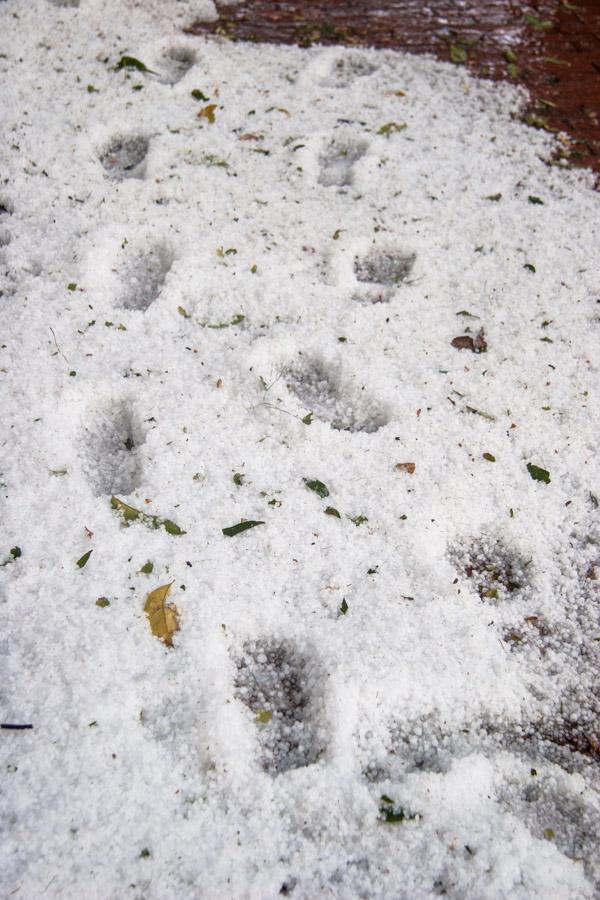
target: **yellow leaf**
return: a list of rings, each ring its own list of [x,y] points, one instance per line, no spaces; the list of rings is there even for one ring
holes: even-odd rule
[[[205,118],[211,123],[215,123],[215,116],[214,111],[218,106],[215,104],[209,104],[201,110],[198,114],[198,118]]]
[[[168,646],[172,646],[172,634],[179,630],[179,615],[175,604],[165,604],[173,582],[154,589],[148,594],[144,607],[144,611],[148,618],[152,633],[159,639]]]

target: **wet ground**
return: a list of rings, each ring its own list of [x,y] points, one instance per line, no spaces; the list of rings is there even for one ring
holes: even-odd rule
[[[212,23],[195,22],[187,29],[193,33],[213,33],[227,39],[277,43],[358,45],[395,48],[413,53],[427,53],[469,68],[476,75],[521,83],[529,90],[532,100],[524,119],[532,126],[566,133],[556,157],[561,164],[589,165],[600,174],[600,0],[582,0],[576,4],[551,0],[523,4],[502,0],[442,0],[438,3],[415,0],[385,0],[375,3],[368,0],[246,0],[238,6],[217,5],[220,20]]]

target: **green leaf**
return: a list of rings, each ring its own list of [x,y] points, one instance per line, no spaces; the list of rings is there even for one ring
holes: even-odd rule
[[[380,800],[379,812],[382,819],[387,823],[396,824],[416,819],[418,815],[409,813],[402,807],[396,807],[393,800],[386,795],[381,795]]]
[[[111,507],[115,510],[123,517],[125,526],[128,526],[133,522],[138,520],[147,527],[156,530],[162,527],[171,535],[182,535],[186,533],[176,524],[172,521],[155,515],[149,515],[125,503],[117,497],[112,496],[110,502]]]
[[[517,61],[517,57],[515,53],[510,49],[506,49],[504,52],[504,57],[508,63],[516,63]]]
[[[322,498],[329,496],[329,491],[325,484],[317,479],[311,480],[303,479],[307,489],[311,490],[318,494]]]
[[[232,478],[233,482],[236,486],[242,486],[244,477],[243,474],[235,472]]]
[[[523,17],[525,23],[533,28],[534,30],[539,31],[550,29],[554,26],[551,20],[542,20],[533,15],[529,14],[525,14]]]
[[[368,522],[368,518],[363,515],[358,515],[354,517],[347,516],[347,518],[357,526],[357,527],[367,522]]]
[[[237,523],[239,524],[222,529],[222,533],[227,536],[232,537],[256,526],[264,524],[266,523],[263,521],[248,520]]]
[[[75,283],[70,283],[67,285],[67,289],[70,291],[75,291],[77,288],[77,284]]]
[[[104,608],[110,605],[110,601],[105,597],[100,597],[95,601],[95,605],[99,607]],[[89,723],[92,724],[94,723]]]
[[[152,74],[159,74],[147,68],[145,64],[135,57],[126,55],[121,57],[115,68],[116,72],[123,69],[135,69],[142,72]]]
[[[310,425],[312,423],[313,419],[313,414],[314,413],[310,412],[301,419],[302,423],[306,425]]]
[[[528,201],[530,204],[539,205],[544,205],[544,201],[542,200],[538,197],[533,195],[529,195],[528,197]]]
[[[177,309],[178,313],[183,317],[187,319],[191,318],[190,314],[186,311],[184,307],[178,305]]]
[[[11,557],[12,555],[13,560],[15,560],[21,556],[22,554],[21,548],[17,546],[11,548],[10,553]]]
[[[170,520],[165,519],[163,520],[158,520],[160,525],[162,524],[167,533],[171,535],[179,536],[187,533],[181,529],[177,524]]]
[[[87,92],[90,93],[99,92],[97,88],[91,84],[88,84],[87,87]]]
[[[520,77],[520,70],[516,64],[512,63],[508,63],[506,68],[508,73],[510,77],[517,79]]]
[[[191,96],[198,101],[207,102],[211,99],[203,93],[200,89],[194,89],[191,92]]]
[[[456,313],[457,316],[461,316],[470,318],[475,319],[479,319],[480,317],[474,314],[471,314],[469,311],[465,310],[461,310]]]
[[[237,325],[241,323],[245,318],[245,316],[241,314],[236,314],[228,321],[216,323],[212,324],[207,322],[200,323],[202,327],[206,327],[212,329],[221,329]]]
[[[551,481],[549,472],[546,470],[531,463],[527,463],[527,469],[530,475],[533,480],[540,481],[547,484]]]
[[[88,561],[93,551],[94,550],[89,550],[77,561],[76,565],[80,568],[84,568]]]
[[[340,613],[345,616],[348,611],[349,607],[344,597],[340,606]]]
[[[269,710],[265,709],[259,709],[256,713],[256,721],[261,724],[268,724],[271,720],[273,716],[273,712]]]
[[[490,462],[495,462],[496,460],[495,456],[488,452],[484,452],[486,453],[483,453],[483,458]]]
[[[450,59],[452,63],[457,64],[466,64],[468,57],[467,50],[460,46],[454,44],[450,44]]]
[[[377,134],[388,137],[392,134],[401,132],[407,128],[407,124],[405,123],[390,122],[383,125],[378,129]]]
[[[153,562],[149,561],[148,561],[141,567],[140,571],[145,574],[151,574],[153,571]]]
[[[336,517],[339,519],[341,518],[340,514],[338,510],[330,506],[329,506],[324,510],[325,514],[331,516]]]
[[[535,273],[536,269],[534,265],[529,263],[525,263],[523,267],[524,268],[533,273]]]

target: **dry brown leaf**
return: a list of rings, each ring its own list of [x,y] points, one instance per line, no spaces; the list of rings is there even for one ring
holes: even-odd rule
[[[416,464],[412,462],[407,462],[405,463],[400,463],[396,464],[395,469],[397,471],[405,471],[410,475],[414,474],[416,468]]]
[[[259,141],[263,139],[262,135],[254,133],[245,133],[239,136],[239,141]]]
[[[148,618],[152,633],[159,639],[168,646],[172,646],[172,635],[179,630],[179,616],[177,608],[174,604],[167,605],[166,601],[173,582],[154,589],[148,594],[144,607],[144,611]]]

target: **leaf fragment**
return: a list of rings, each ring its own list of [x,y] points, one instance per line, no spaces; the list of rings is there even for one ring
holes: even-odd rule
[[[303,424],[308,425],[312,424],[313,418],[313,414],[314,413],[310,412],[308,414],[304,416],[301,420]]]
[[[153,563],[152,561],[148,561],[141,567],[140,572],[146,574],[151,574],[153,570]]]
[[[144,611],[148,619],[152,634],[168,646],[172,646],[172,635],[179,630],[179,616],[177,608],[174,604],[167,604],[166,601],[173,583],[171,582],[155,589],[148,594],[144,606]]]
[[[203,93],[200,89],[193,89],[191,92],[191,97],[198,101],[207,102],[211,99]]]
[[[273,712],[271,710],[263,709],[258,709],[256,715],[255,720],[261,724],[268,724],[271,720],[273,716]]]
[[[524,22],[535,30],[540,31],[551,29],[553,25],[552,21],[548,20],[542,20],[535,16],[531,14],[524,14],[523,17]]]
[[[93,551],[94,550],[89,550],[80,557],[76,564],[80,569],[85,567]]]
[[[540,198],[536,196],[532,195],[528,195],[528,202],[533,205],[544,205],[544,201]]]
[[[384,794],[380,798],[379,812],[382,819],[387,823],[392,824],[396,824],[416,819],[418,815],[409,813],[401,806],[396,806],[393,800],[388,796]]]
[[[345,616],[348,611],[349,607],[344,597],[340,606],[340,613]]]
[[[482,353],[487,351],[487,344],[485,337],[484,329],[482,327],[474,338],[470,335],[464,335],[455,337],[451,342],[451,344],[454,348],[459,350],[466,349],[470,350],[475,353]]]
[[[171,535],[184,535],[186,532],[181,529],[177,524],[168,519],[164,519],[158,516],[147,514],[125,503],[117,497],[112,496],[109,505],[123,517],[125,526],[128,527],[132,522],[137,521],[149,528],[156,530],[162,527]]]
[[[532,479],[538,481],[548,484],[551,480],[549,471],[530,463],[527,464],[527,469]]]
[[[404,471],[411,475],[415,472],[416,468],[416,464],[413,462],[407,462],[403,463],[397,463],[394,467],[396,471]]]
[[[467,62],[468,56],[467,50],[463,47],[451,43],[449,48],[450,54],[450,61],[455,64],[464,64]]]
[[[329,506],[324,511],[326,515],[332,516],[341,519],[341,516],[339,512],[336,508]]]
[[[124,55],[120,59],[115,68],[116,72],[123,69],[135,69],[142,72],[156,75],[157,73],[151,70],[140,60],[132,56]]]
[[[492,454],[488,452],[484,452],[483,454],[483,458],[488,461],[491,462],[496,462],[496,457]]]
[[[358,515],[353,517],[347,516],[348,519],[357,527],[369,521],[367,516],[362,515]]]
[[[205,108],[204,106],[197,115],[198,118],[208,119],[206,120],[211,124],[215,122],[215,115],[214,111],[217,107],[217,104],[208,104]]]
[[[110,601],[105,597],[100,597],[95,601],[95,605],[96,605],[101,608],[105,608],[109,606],[110,605]]]
[[[377,134],[388,137],[392,134],[401,132],[407,128],[407,124],[405,123],[390,122],[383,125],[378,129]]]
[[[330,493],[327,487],[324,483],[317,479],[310,480],[305,478],[303,478],[306,488],[318,494],[319,497],[323,498],[328,497]]]
[[[265,524],[265,521],[248,520],[244,520],[233,526],[227,527],[222,529],[222,533],[226,536],[232,537],[256,526]]]

